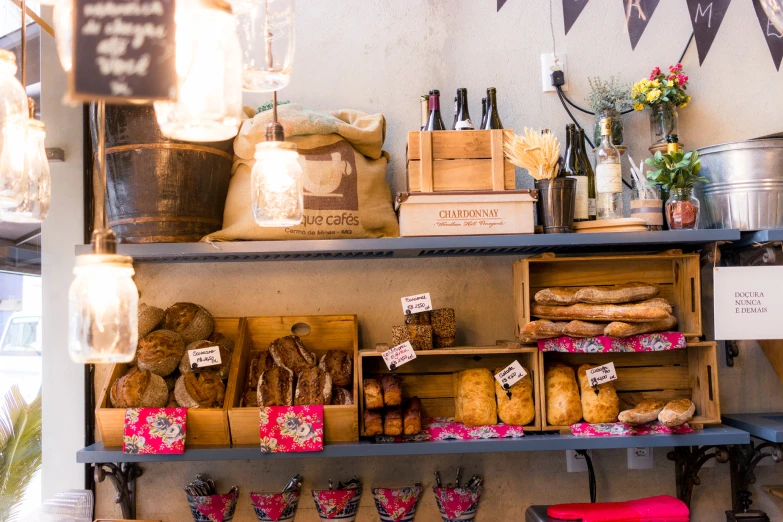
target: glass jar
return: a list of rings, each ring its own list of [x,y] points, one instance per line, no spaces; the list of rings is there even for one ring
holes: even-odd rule
[[[201,142],[222,141],[236,136],[242,118],[242,75],[241,52],[230,5],[222,0],[179,0],[176,10],[176,62],[178,81],[178,98],[176,102],[159,101],[154,103],[157,121],[164,136],[182,141]]]
[[[74,271],[76,276],[69,290],[69,351],[72,361],[84,363],[104,363],[127,362],[133,360],[138,340],[138,290],[132,278],[134,271],[131,258],[113,254],[87,254],[77,256]]]
[[[700,201],[693,194],[693,189],[687,188],[672,188],[666,203],[666,216],[668,225],[670,230],[687,229],[697,229],[699,222]]]
[[[15,54],[0,48],[0,203],[0,208],[13,208],[21,203],[23,195],[23,182],[25,175],[25,159],[28,113],[28,99],[24,88],[15,76],[17,70]]]
[[[652,146],[661,145],[665,146],[668,135],[679,135],[678,120],[678,111],[675,104],[667,102],[650,107],[650,127]]]
[[[26,150],[26,171],[23,183],[23,199],[17,207],[5,209],[0,213],[0,221],[27,223],[39,223],[44,221],[49,209],[51,194],[51,181],[49,165],[44,145],[46,134],[43,122],[31,118],[28,123]]]
[[[266,141],[256,145],[255,162],[251,175],[251,183],[252,203],[254,219],[259,226],[268,227],[295,226],[302,222],[304,211],[302,169],[298,161],[299,157],[294,143],[280,141]]]
[[[281,89],[289,84],[294,58],[295,43],[294,30],[295,0],[230,0],[234,11],[242,50],[243,66],[243,90],[253,92],[269,92]]]
[[[638,183],[634,183],[631,202],[631,217],[636,218],[643,219],[646,223],[648,231],[658,231],[663,230],[663,202],[661,198],[661,193],[659,185],[645,185],[640,187]]]
[[[594,142],[596,146],[601,142],[600,125],[600,119],[609,118],[611,122],[611,130],[612,142],[615,146],[622,145],[624,137],[623,134],[623,126],[620,112],[613,108],[608,108],[600,111],[595,115],[594,136]]]

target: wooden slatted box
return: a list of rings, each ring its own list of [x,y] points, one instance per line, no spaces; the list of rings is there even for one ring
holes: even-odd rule
[[[665,401],[677,398],[689,398],[696,406],[695,415],[689,423],[696,428],[702,425],[719,424],[721,420],[718,379],[717,346],[715,342],[689,343],[685,349],[654,352],[622,353],[585,353],[539,352],[539,386],[541,398],[539,415],[542,420],[542,430],[547,431],[569,431],[569,426],[555,426],[547,424],[545,374],[547,365],[557,361],[569,365],[576,369],[582,364],[605,364],[613,361],[618,379],[613,381],[620,399],[620,411],[632,408],[644,398],[653,398]]]
[[[186,447],[210,445],[227,445],[231,442],[228,421],[228,399],[230,395],[233,383],[230,374],[226,389],[226,395],[223,408],[205,409],[189,409],[187,417],[186,438]],[[97,424],[101,439],[104,445],[108,447],[122,446],[124,428],[125,408],[115,408],[110,405],[109,393],[116,380],[126,373],[128,364],[114,364],[100,395],[96,415]],[[215,318],[215,330],[235,342],[235,349],[232,355],[232,371],[239,363],[239,347],[241,343],[240,335],[242,319],[238,318]]]
[[[235,385],[232,389],[231,396],[227,398],[229,406],[228,412],[232,443],[240,445],[259,444],[259,408],[251,407],[240,407],[240,400],[245,389],[248,376],[248,366],[256,352],[267,349],[270,343],[276,339],[290,335],[298,335],[307,349],[315,353],[318,359],[330,349],[342,350],[352,355],[354,361],[353,388],[354,404],[349,406],[337,405],[324,406],[324,437],[326,443],[358,441],[358,406],[356,401],[358,389],[357,361],[358,357],[358,323],[356,315],[317,316],[249,317],[244,321],[242,343],[237,349],[239,356],[239,363],[232,368],[230,379]]]
[[[408,174],[408,192],[420,192],[506,190],[516,189],[514,166],[505,159],[503,151],[503,133],[512,133],[512,130],[475,130],[471,131],[409,131],[408,138],[407,166]]]
[[[551,287],[607,286],[624,283],[635,282],[653,283],[660,287],[660,296],[668,300],[678,321],[677,330],[689,337],[700,337],[702,333],[700,258],[699,254],[662,253],[651,255],[633,255],[578,257],[558,257],[550,254],[524,259],[513,264],[513,278],[517,326],[516,331],[517,337],[523,326],[535,319],[530,313],[533,298],[539,290]]]
[[[458,347],[416,352],[417,358],[398,368],[396,373],[402,378],[402,392],[405,399],[416,396],[422,400],[422,417],[454,417],[455,409],[453,386],[453,372],[476,368],[487,368],[491,370],[506,367],[516,359],[531,375],[536,416],[532,423],[524,427],[525,431],[533,432],[541,429],[540,411],[538,407],[540,395],[538,383],[540,381],[537,348],[523,347],[514,342],[485,347]],[[364,400],[361,384],[364,379],[390,373],[384,362],[380,352],[368,350],[359,351],[360,368],[359,383],[360,390],[359,405],[360,434],[364,434],[363,416],[364,412]]]

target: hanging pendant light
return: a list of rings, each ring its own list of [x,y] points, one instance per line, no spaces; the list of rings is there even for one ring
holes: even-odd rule
[[[761,0],[761,4],[769,20],[779,33],[783,35],[783,0]]]
[[[74,0],[58,0],[55,4],[53,12],[53,23],[55,35],[56,48],[61,65],[65,72],[70,72],[72,67],[73,39],[73,32]]]
[[[15,76],[17,70],[15,54],[0,48],[0,208],[10,208],[18,206],[21,202],[23,190],[23,182],[25,170],[25,158],[28,112],[28,98],[22,85]]]
[[[20,204],[13,208],[3,209],[0,213],[0,221],[26,223],[39,223],[44,221],[48,212],[51,198],[51,182],[49,165],[44,145],[46,133],[44,123],[30,117],[28,121],[26,149],[25,172],[23,181],[22,200]]]
[[[186,141],[201,142],[222,141],[236,136],[242,115],[242,76],[241,53],[231,6],[223,0],[178,0],[176,10],[176,57],[178,84],[178,98],[176,102],[154,102],[156,117],[162,133],[169,138]]]

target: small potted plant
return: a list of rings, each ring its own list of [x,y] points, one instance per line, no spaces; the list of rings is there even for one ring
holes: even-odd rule
[[[664,153],[657,151],[653,157],[646,160],[646,164],[655,169],[647,174],[647,178],[654,184],[660,185],[664,191],[668,191],[669,197],[665,206],[665,214],[670,229],[697,229],[700,206],[700,202],[693,194],[694,185],[698,182],[709,183],[708,179],[699,175],[701,167],[698,151],[685,152],[681,150]]]
[[[600,143],[600,119],[607,118],[611,119],[612,141],[615,146],[622,145],[623,141],[623,129],[621,113],[631,108],[633,104],[630,85],[626,83],[620,83],[618,78],[611,76],[608,81],[597,77],[588,79],[591,90],[587,98],[591,108],[595,114],[594,136],[596,144]]]
[[[678,64],[669,67],[669,75],[664,74],[659,67],[655,67],[648,78],[643,79],[632,86],[631,93],[635,111],[641,111],[646,108],[650,108],[650,122],[652,145],[654,147],[665,146],[666,138],[670,135],[678,135],[678,110],[687,106],[691,98],[686,92],[689,79],[683,72],[682,64]]]

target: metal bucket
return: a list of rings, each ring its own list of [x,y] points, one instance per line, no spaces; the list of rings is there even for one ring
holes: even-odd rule
[[[544,233],[571,233],[575,210],[576,185],[577,181],[574,177],[557,177],[550,179],[536,181],[535,185],[539,192],[539,198],[537,203],[538,215],[538,223],[544,227]]]
[[[709,179],[710,183],[697,188],[697,196],[703,204],[702,228],[754,230],[783,228],[783,138],[753,140],[716,145],[698,149],[702,164],[701,174]]]

